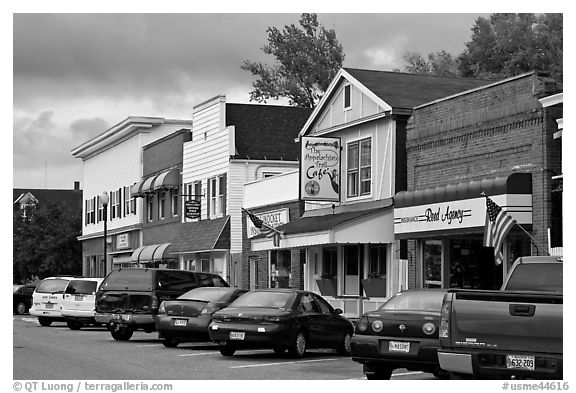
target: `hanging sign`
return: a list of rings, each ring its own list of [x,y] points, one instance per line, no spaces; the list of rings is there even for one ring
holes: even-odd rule
[[[201,208],[200,207],[200,201],[196,200],[188,200],[186,201],[185,202],[185,214],[186,218],[191,219],[196,219],[200,217]]]
[[[300,197],[301,200],[312,201],[340,202],[341,171],[341,145],[340,138],[316,137],[301,137]]]

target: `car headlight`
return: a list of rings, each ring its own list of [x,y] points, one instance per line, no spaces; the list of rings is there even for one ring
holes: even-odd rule
[[[378,332],[382,331],[383,327],[383,322],[380,320],[375,320],[372,324],[372,329],[373,331],[378,333]]]

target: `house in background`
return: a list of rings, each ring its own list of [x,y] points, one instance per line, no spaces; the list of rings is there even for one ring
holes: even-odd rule
[[[73,189],[37,189],[13,188],[13,203],[14,209],[20,209],[23,218],[29,217],[33,210],[43,204],[47,205],[52,203],[56,203],[76,213],[82,213],[82,192],[79,181],[75,181]]]
[[[158,117],[145,117],[131,116],[72,150],[72,155],[83,160],[83,181],[84,187],[82,233],[79,239],[82,243],[83,275],[89,277],[102,277],[114,267],[132,263],[133,252],[143,245],[142,230],[144,219],[142,198],[135,198],[132,194],[132,186],[141,181],[144,175],[143,154],[143,147],[182,129],[190,129],[192,120],[170,119]],[[109,198],[106,217],[100,198],[103,193],[107,193]],[[107,239],[103,239],[103,232],[105,219],[107,224]],[[104,241],[107,242],[106,267],[104,263]]]
[[[393,212],[393,197],[397,191],[406,190],[406,126],[414,106],[486,84],[484,80],[470,79],[344,68],[337,73],[322,99],[298,134],[303,139],[309,137],[322,137],[339,138],[341,175],[337,185],[339,200],[326,203],[319,200],[307,202],[303,216],[277,228],[285,233],[278,248],[269,237],[257,237],[252,240],[252,251],[269,251],[281,249],[302,250],[305,256],[303,262],[303,288],[321,294],[335,307],[343,309],[345,316],[356,317],[365,312],[376,308],[397,291],[407,287],[406,266],[406,249],[401,250],[394,237]],[[300,191],[304,200],[318,190],[318,184],[310,183],[311,187],[306,187],[301,180]],[[291,258],[301,258],[302,253],[292,251]]]

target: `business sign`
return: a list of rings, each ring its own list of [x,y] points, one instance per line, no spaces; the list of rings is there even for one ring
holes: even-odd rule
[[[275,228],[288,222],[289,222],[289,208],[285,208],[281,209],[262,213],[254,213],[254,215],[261,219],[265,224],[273,228]],[[254,237],[260,234],[260,229],[256,228],[251,219],[246,219],[247,227],[247,237],[250,238]]]
[[[200,201],[194,200],[189,200],[185,201],[185,214],[186,218],[191,219],[196,219],[200,217],[201,209]]]
[[[340,138],[316,137],[301,137],[301,144],[300,189],[300,199],[307,201],[315,201],[340,202],[341,171],[341,143]]]
[[[129,248],[129,237],[128,233],[122,233],[124,234],[120,234],[116,235],[116,249],[124,249]]]

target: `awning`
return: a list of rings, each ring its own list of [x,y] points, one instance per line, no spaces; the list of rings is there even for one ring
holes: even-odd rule
[[[275,249],[297,248],[323,244],[394,243],[392,199],[384,200],[378,207],[360,210],[358,205],[354,206],[355,210],[333,213],[332,209],[322,209],[321,215],[316,211],[311,211],[304,213],[303,217],[280,226],[276,229],[283,233],[278,247],[274,246],[272,238],[261,235],[253,239],[251,243],[251,251],[261,251]]]
[[[131,260],[132,262],[143,263],[160,262],[164,259],[164,255],[166,250],[172,243],[165,243],[163,244],[159,244],[143,246],[136,249],[132,254]]]
[[[143,197],[148,194],[161,190],[174,188],[178,188],[180,184],[180,171],[177,169],[173,169],[141,180],[131,187],[131,195],[134,197]]]

